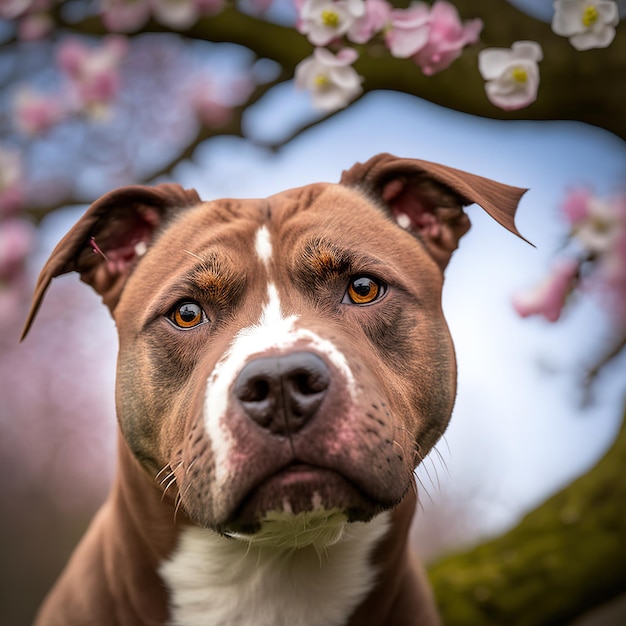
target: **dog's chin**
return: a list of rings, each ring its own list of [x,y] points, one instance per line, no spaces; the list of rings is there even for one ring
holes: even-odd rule
[[[276,547],[297,548],[312,545],[324,548],[340,540],[346,524],[355,521],[368,521],[383,510],[382,506],[369,498],[358,488],[339,474],[330,470],[299,464],[283,469],[254,488],[246,497],[236,512],[222,528],[224,534],[256,544]]]

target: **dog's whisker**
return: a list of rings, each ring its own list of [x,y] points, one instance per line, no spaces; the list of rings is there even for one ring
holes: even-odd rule
[[[171,471],[171,467],[170,463],[166,463],[159,472],[155,475],[154,480],[157,481],[159,480],[160,475],[164,472],[169,468]]]
[[[437,468],[437,466],[434,461],[433,457],[429,455],[427,459],[431,464],[435,475],[437,491],[439,493],[441,493],[441,484]]]
[[[171,486],[176,484],[176,478],[174,475],[173,477],[170,481],[165,488],[162,493],[161,499],[163,502],[163,499],[165,495]]]
[[[178,511],[182,503],[183,498],[185,497],[192,485],[190,481],[185,488],[182,494],[179,492],[177,495],[175,508],[174,513],[174,522],[176,522],[177,516]]]
[[[421,488],[418,493],[421,495],[422,491],[426,496],[430,501],[432,503],[434,503],[434,500],[430,494],[428,489],[420,477],[416,473],[415,476],[417,483],[418,481]],[[418,497],[417,500],[418,506],[423,513],[424,509],[422,499],[421,497]],[[414,487],[418,492],[417,487],[414,482]]]
[[[189,464],[185,469],[185,475],[188,475],[190,471],[193,466],[199,459],[199,457],[196,457],[192,459],[192,460]]]
[[[174,475],[174,474],[171,470],[160,482],[159,480],[159,485],[163,485],[171,479]]]
[[[165,483],[169,480],[174,476],[175,476],[175,472],[183,465],[183,461],[181,461],[174,467],[172,467],[169,463],[168,466],[169,466],[171,471],[161,480],[159,484],[163,485]]]
[[[437,447],[435,446],[433,450],[443,467],[446,473],[446,475],[450,475],[450,472],[444,457]]]

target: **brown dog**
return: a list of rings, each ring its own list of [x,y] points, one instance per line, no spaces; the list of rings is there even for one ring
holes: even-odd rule
[[[407,536],[416,501],[414,469],[444,432],[452,410],[456,385],[455,357],[440,303],[444,267],[470,224],[462,206],[475,202],[516,235],[513,218],[522,190],[432,163],[380,155],[345,172],[340,184],[315,184],[263,199],[201,202],[197,194],[174,185],[123,188],[98,199],[55,250],[41,273],[26,333],[52,278],[74,270],[103,297],[120,331],[116,394],[119,429],[119,467],[111,493],[40,611],[37,623],[44,626],[157,624],[241,626],[426,625],[439,623],[422,571],[411,556]]]

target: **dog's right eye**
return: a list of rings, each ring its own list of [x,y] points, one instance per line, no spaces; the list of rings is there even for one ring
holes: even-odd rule
[[[348,286],[343,302],[347,304],[365,305],[369,304],[382,297],[386,291],[386,286],[383,282],[368,276],[358,276],[352,280]]]
[[[177,304],[170,312],[167,317],[176,327],[186,330],[197,326],[209,320],[202,308],[195,302],[190,301]]]

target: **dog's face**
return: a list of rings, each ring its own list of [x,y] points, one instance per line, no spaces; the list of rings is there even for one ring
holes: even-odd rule
[[[197,524],[231,534],[253,534],[266,523],[306,515],[364,521],[398,504],[412,484],[413,470],[446,429],[454,401],[456,374],[453,347],[441,309],[442,272],[459,239],[470,227],[461,205],[476,200],[499,220],[512,218],[521,191],[497,185],[497,192],[509,196],[496,207],[474,187],[484,180],[433,165],[434,174],[417,161],[402,161],[383,155],[345,173],[342,185],[319,184],[285,192],[264,200],[225,200],[201,203],[195,194],[174,187],[128,188],[100,200],[58,247],[43,273],[34,311],[51,277],[75,269],[103,295],[116,321],[120,340],[117,382],[118,421],[125,439],[142,466],[163,485],[167,497],[176,493],[183,511]],[[488,181],[486,194],[498,184]]]

